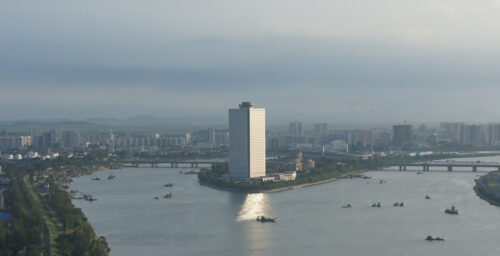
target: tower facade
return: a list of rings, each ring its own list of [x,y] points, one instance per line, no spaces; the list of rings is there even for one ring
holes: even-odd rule
[[[238,109],[229,109],[229,141],[230,145],[229,150],[229,173],[231,177],[238,178],[256,178],[266,176],[266,158],[265,117],[265,108],[256,108],[249,102],[244,102],[240,104]]]

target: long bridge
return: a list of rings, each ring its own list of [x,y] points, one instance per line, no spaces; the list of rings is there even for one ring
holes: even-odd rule
[[[454,168],[471,168],[472,172],[477,172],[479,168],[495,168],[500,172],[500,163],[496,162],[492,162],[470,161],[436,161],[434,162],[427,162],[413,163],[409,163],[394,165],[399,167],[399,171],[406,171],[408,167],[422,167],[422,171],[430,171],[430,167],[445,167],[448,172],[452,172]]]
[[[223,163],[227,161],[227,159],[207,160],[177,160],[173,159],[169,160],[155,159],[148,160],[142,159],[138,159],[134,160],[125,160],[119,162],[125,167],[139,167],[139,165],[149,165],[153,168],[157,168],[161,167],[166,168],[196,168],[200,165],[210,165],[212,166],[218,163]],[[160,166],[160,164],[168,164],[166,165]]]

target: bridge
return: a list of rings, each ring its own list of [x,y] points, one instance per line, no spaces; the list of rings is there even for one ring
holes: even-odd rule
[[[212,166],[218,163],[223,163],[227,161],[227,159],[207,160],[174,160],[176,159],[169,160],[153,159],[149,160],[139,159],[134,160],[128,160],[120,161],[120,164],[125,167],[139,167],[139,165],[149,165],[153,168],[157,168],[161,167],[166,168],[197,168],[203,164],[207,165],[208,164]],[[161,164],[168,164],[165,166],[158,166]]]
[[[494,162],[469,161],[451,161],[450,160],[446,161],[424,162],[418,163],[410,163],[395,165],[399,167],[399,171],[406,171],[408,167],[422,167],[422,171],[430,171],[430,167],[437,167],[446,168],[447,172],[452,172],[454,168],[471,168],[472,172],[477,172],[479,168],[495,168],[500,172],[500,163]]]

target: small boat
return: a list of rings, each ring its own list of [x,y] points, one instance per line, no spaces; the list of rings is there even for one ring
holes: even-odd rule
[[[445,241],[444,236],[443,238],[439,237],[435,237],[435,238],[430,235],[428,235],[425,240],[428,241]]]
[[[165,198],[171,198],[172,197],[172,193],[167,193],[169,194],[166,194],[162,197]]]
[[[404,205],[403,201],[402,203],[401,201],[399,204],[399,207],[403,207]]]
[[[445,213],[453,215],[457,215],[458,214],[458,210],[453,206],[452,205],[451,209],[447,209],[446,208]]]
[[[425,199],[429,200],[430,199],[432,198],[430,196],[426,195]]]
[[[173,184],[171,183],[166,183],[168,184],[164,184],[163,187],[173,187]]]
[[[158,200],[160,198],[158,197],[154,197],[154,199]]]
[[[377,203],[373,203],[371,207],[381,207],[381,203],[379,202]]]
[[[345,204],[347,205],[342,206],[342,208],[349,208],[353,207],[349,204]]]
[[[419,175],[423,173],[421,171],[417,171],[417,175]]]
[[[69,192],[73,194],[78,193],[78,190],[72,190]]]
[[[272,223],[276,222],[276,219],[278,218],[267,218],[264,216],[258,216],[256,219],[256,221],[264,223],[265,222],[274,222]]]
[[[112,175],[114,174],[112,173],[108,176],[108,180],[111,180],[115,178],[117,176]]]
[[[95,177],[91,179],[94,180],[99,181],[101,179],[97,177]]]

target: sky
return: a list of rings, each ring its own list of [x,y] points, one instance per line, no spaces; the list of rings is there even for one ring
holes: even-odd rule
[[[354,0],[272,0],[227,0],[195,1],[145,0],[31,1],[3,1],[0,10],[0,120],[58,118],[81,119],[97,117],[125,118],[136,115],[152,115],[164,117],[212,118],[226,123],[228,109],[245,100],[266,108],[268,119],[337,122],[463,121],[468,122],[500,122],[500,0]]]

